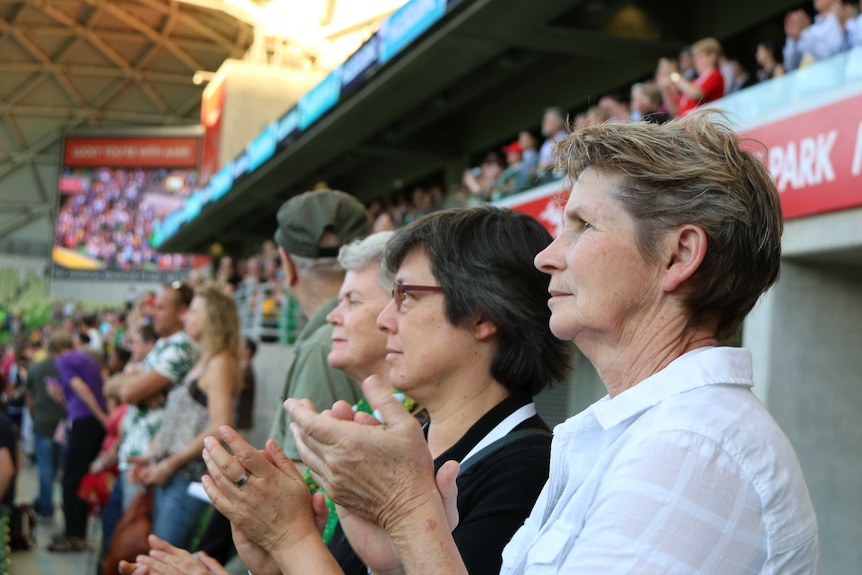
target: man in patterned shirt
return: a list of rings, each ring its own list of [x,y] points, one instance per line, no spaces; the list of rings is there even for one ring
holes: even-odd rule
[[[198,350],[195,344],[184,332],[181,317],[188,307],[194,295],[193,288],[181,282],[174,282],[165,286],[156,301],[153,327],[160,338],[142,361],[141,368],[137,373],[117,375],[107,381],[106,394],[118,394],[129,407],[124,419],[119,454],[120,475],[103,514],[103,549],[107,549],[114,529],[120,517],[140,488],[129,475],[128,458],[145,454],[162,421],[164,396],[174,385],[179,384],[197,360]]]

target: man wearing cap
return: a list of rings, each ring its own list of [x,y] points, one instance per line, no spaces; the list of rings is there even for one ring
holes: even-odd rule
[[[326,360],[331,350],[332,326],[326,322],[326,315],[336,307],[338,293],[346,272],[338,264],[337,256],[341,246],[368,235],[370,231],[365,208],[355,197],[340,191],[322,190],[303,193],[285,202],[279,210],[277,217],[279,226],[274,236],[284,267],[289,290],[309,320],[296,341],[294,359],[289,371],[270,435],[296,464],[301,471],[305,469],[289,429],[289,417],[280,405],[288,398],[308,398],[323,409],[340,399],[353,405],[362,398],[361,388],[343,372],[330,366]]]
[[[338,304],[338,294],[346,272],[337,261],[340,247],[370,234],[370,226],[365,208],[355,197],[341,191],[321,190],[303,193],[290,199],[282,205],[277,214],[278,227],[274,236],[282,263],[288,288],[309,321],[295,340],[294,358],[287,375],[270,434],[302,473],[305,469],[289,429],[290,420],[281,404],[288,398],[306,398],[322,408],[327,408],[340,399],[353,405],[363,398],[361,388],[342,371],[330,366],[327,359],[330,352],[333,326],[326,321],[326,317]],[[215,513],[202,534],[197,550],[202,551],[224,564],[236,554],[229,522],[221,513]]]

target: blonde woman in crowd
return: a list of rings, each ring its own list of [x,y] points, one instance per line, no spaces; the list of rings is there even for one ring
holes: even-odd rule
[[[183,318],[185,332],[200,345],[201,358],[187,375],[182,384],[173,389],[167,397],[163,423],[155,439],[150,457],[137,459],[135,472],[141,482],[154,487],[153,533],[174,545],[185,547],[190,544],[194,529],[209,504],[188,494],[189,483],[200,480],[204,467],[201,457],[204,437],[215,433],[219,425],[233,425],[233,402],[241,387],[241,373],[239,355],[241,343],[237,308],[231,296],[212,286],[198,290]]]

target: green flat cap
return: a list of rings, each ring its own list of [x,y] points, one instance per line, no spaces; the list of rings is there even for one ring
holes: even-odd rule
[[[355,197],[344,192],[333,190],[307,191],[291,198],[282,205],[277,214],[278,228],[275,233],[274,238],[277,244],[290,254],[309,258],[336,257],[341,246],[366,236],[371,232],[365,208]],[[320,242],[327,229],[339,237],[340,245],[321,247]]]

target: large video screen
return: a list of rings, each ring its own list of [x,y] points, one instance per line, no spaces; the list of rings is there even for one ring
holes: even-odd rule
[[[196,263],[195,257],[187,254],[163,254],[150,247],[149,239],[157,222],[179,209],[197,186],[198,138],[104,138],[68,137],[65,142],[64,161],[58,185],[59,199],[55,228],[53,256],[55,277],[70,279],[105,279],[125,281],[165,281],[185,275]]]

